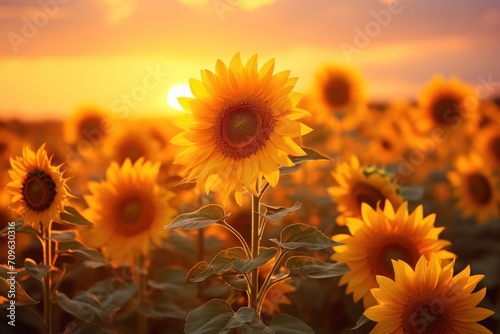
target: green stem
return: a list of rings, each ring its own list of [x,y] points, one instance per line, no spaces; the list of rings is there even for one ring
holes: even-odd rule
[[[260,238],[259,233],[259,228],[260,218],[259,214],[260,210],[260,196],[252,195],[251,212],[251,226],[252,230],[251,237],[251,258],[254,259],[259,255]],[[259,291],[258,283],[259,277],[259,269],[258,267],[251,271],[251,279],[250,292],[248,296],[248,306],[254,308],[256,311],[257,302],[257,298]]]
[[[279,248],[279,254],[277,259],[262,285],[261,291],[259,293],[257,297],[257,310],[260,314],[260,308],[261,310],[262,303],[270,287],[282,279],[279,279],[275,281],[271,284],[271,280],[277,269],[279,269],[281,261],[282,261],[285,256],[287,252],[286,250],[282,252]]]
[[[137,277],[138,279],[138,295],[139,307],[141,307],[145,301],[146,283],[145,261],[144,257],[141,253],[139,256]],[[147,333],[148,328],[147,317],[140,312],[138,312],[138,333]]]
[[[197,236],[198,240],[197,254],[198,262],[200,262],[204,260],[205,249],[205,245],[204,240],[205,239],[204,234],[204,230],[203,228],[198,230],[198,234]],[[204,281],[198,283],[198,298],[202,299],[204,292],[205,288]]]
[[[224,221],[222,226],[223,226],[236,236],[242,245],[245,251],[247,256],[250,258],[252,254],[251,253],[250,249],[247,243],[243,237],[236,229],[226,222]]]
[[[51,226],[52,222],[50,222],[47,227],[42,223],[42,239],[43,259],[44,265],[48,266],[49,269],[42,279],[42,285],[44,305],[44,321],[45,329],[47,334],[53,334],[52,313],[52,283],[51,279],[52,269],[52,259],[51,238],[50,240],[51,232]]]

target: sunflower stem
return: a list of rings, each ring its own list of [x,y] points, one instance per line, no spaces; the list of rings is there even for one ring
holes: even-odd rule
[[[260,210],[260,196],[252,195],[251,222],[252,233],[251,234],[251,255],[253,260],[259,255],[260,237],[259,232],[260,222],[260,218],[259,214]],[[257,305],[258,303],[257,298],[259,291],[258,283],[259,277],[259,269],[258,267],[252,270],[251,277],[251,282],[249,294],[248,299],[248,306],[254,308],[257,312]]]
[[[138,263],[137,280],[138,278],[138,297],[139,307],[142,307],[145,301],[146,283],[145,261],[144,257],[141,253],[139,256]],[[147,317],[140,312],[138,312],[138,333],[147,333],[148,328]]]
[[[205,256],[204,234],[204,230],[203,228],[198,230],[197,240],[198,244],[197,251],[198,262],[199,262],[203,261]],[[204,294],[204,283],[203,281],[198,283],[198,296],[201,300]]]
[[[268,291],[274,283],[278,282],[279,280],[276,281],[271,284],[271,280],[276,271],[279,267],[281,262],[285,256],[287,252],[286,250],[282,252],[279,248],[278,252],[279,251],[278,257],[272,268],[267,276],[257,297],[258,302],[257,305],[257,311],[260,315],[260,313],[262,306],[263,301]]]
[[[42,239],[43,259],[44,265],[48,266],[49,270],[47,271],[42,279],[42,285],[44,305],[44,321],[45,329],[47,334],[53,334],[52,313],[52,283],[51,279],[52,263],[52,259],[51,238],[50,240],[51,232],[51,228],[52,222],[49,222],[46,227],[42,222]]]

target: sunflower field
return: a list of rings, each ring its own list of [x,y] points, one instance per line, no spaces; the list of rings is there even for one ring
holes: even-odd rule
[[[120,71],[133,63],[119,52],[128,39],[145,48],[156,37],[134,39],[134,29],[122,34],[129,20],[143,14],[135,1],[107,1],[109,33],[124,37],[101,45],[98,31],[93,35],[100,46],[52,63],[38,42],[54,32],[50,28],[82,6],[56,0],[23,6],[34,11],[18,35],[10,30],[6,35],[17,59],[6,58],[0,73],[21,73],[25,47],[28,59],[42,58],[32,79],[43,97],[32,106],[18,94],[18,105],[34,111],[26,114],[0,105],[0,333],[82,334],[87,333],[285,334],[400,333],[409,334],[500,333],[500,89],[494,68],[479,78],[479,83],[462,79],[451,70],[467,76],[466,61],[448,59],[436,65],[413,71],[425,80],[408,85],[410,97],[390,92],[403,82],[381,87],[379,96],[369,89],[374,76],[362,74],[369,61],[351,61],[357,53],[368,52],[375,65],[403,51],[404,63],[412,67],[410,52],[433,53],[427,47],[411,49],[389,47],[378,56],[377,34],[369,32],[376,22],[380,31],[403,23],[397,15],[409,15],[412,1],[364,1],[355,8],[374,8],[363,32],[355,25],[353,42],[338,41],[335,50],[315,59],[282,52],[262,41],[266,48],[251,38],[214,48],[205,38],[191,36],[200,65],[194,72],[186,59],[170,63],[174,75],[149,64],[133,75],[136,84],[118,93],[109,82],[123,88],[118,77],[109,79],[101,63],[86,52],[116,47],[118,57],[108,60]],[[265,20],[278,5],[299,12],[309,9],[299,1],[182,1],[173,7],[187,6],[204,21],[208,12],[237,26],[250,15]],[[46,66],[55,72],[67,62],[85,67],[74,71],[84,78],[93,69],[100,79],[91,83],[109,104],[79,98],[78,83],[63,91],[63,79],[44,76]],[[494,31],[498,43],[500,6],[488,4],[484,32]],[[159,93],[165,105],[150,113],[140,104]],[[20,5],[0,5],[4,27]],[[425,44],[454,50],[462,44],[453,39]],[[317,0],[316,11],[346,10]],[[75,105],[58,113],[45,112],[67,100]],[[176,66],[184,85],[173,86],[167,77],[176,75]],[[153,11],[139,23],[157,22]],[[360,39],[372,38],[374,45],[360,46]],[[484,63],[469,68],[482,70],[489,62]],[[41,12],[51,25],[40,23]],[[51,82],[61,85],[54,95]],[[297,71],[309,78],[303,84]],[[171,53],[183,51],[172,45]],[[83,45],[95,45],[83,38]],[[315,34],[303,26],[304,33]]]

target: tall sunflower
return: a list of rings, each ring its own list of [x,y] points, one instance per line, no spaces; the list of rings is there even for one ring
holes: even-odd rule
[[[458,201],[458,205],[462,210],[464,217],[476,216],[479,223],[484,223],[488,222],[490,218],[499,216],[499,210],[498,205],[500,197],[497,177],[488,169],[483,159],[474,153],[469,156],[460,156],[455,163],[456,170],[452,171],[447,174],[448,179],[453,186],[454,194]]]
[[[423,206],[419,206],[410,214],[408,210],[408,203],[404,202],[395,212],[391,202],[386,200],[384,209],[379,208],[375,210],[367,204],[362,205],[362,219],[347,218],[347,225],[351,235],[341,234],[333,236],[333,240],[343,243],[343,245],[334,247],[335,252],[332,256],[333,260],[346,263],[352,271],[344,275],[339,282],[340,286],[347,284],[346,294],[352,293],[355,302],[363,298],[364,306],[368,307],[374,304],[374,299],[370,292],[371,288],[378,287],[375,275],[381,275],[393,278],[394,276],[391,260],[396,259],[405,260],[412,268],[423,254],[427,257],[434,253],[441,259],[452,259],[455,255],[442,248],[451,245],[449,241],[439,240],[439,235],[444,228],[438,228],[434,227],[435,214],[423,217]]]
[[[76,144],[81,140],[89,141],[93,144],[100,144],[102,140],[106,137],[111,130],[112,122],[116,120],[112,115],[98,108],[91,106],[86,106],[78,109],[65,121],[63,129],[65,142],[69,144]]]
[[[23,216],[25,223],[36,228],[40,222],[47,226],[53,221],[60,221],[60,213],[65,211],[64,206],[69,205],[68,199],[72,197],[66,184],[67,179],[63,178],[63,172],[60,171],[61,165],[57,166],[53,166],[43,144],[36,152],[27,147],[23,148],[22,156],[10,159],[11,167],[9,174],[12,180],[7,184],[7,188],[12,196],[11,203],[11,209],[15,214]]]
[[[296,107],[301,95],[292,91],[298,78],[289,78],[290,71],[284,71],[273,75],[274,59],[267,62],[258,70],[257,55],[252,56],[244,66],[238,52],[232,59],[228,68],[221,60],[217,61],[215,74],[208,70],[201,70],[201,81],[191,78],[190,85],[194,98],[180,98],[179,102],[190,113],[176,118],[175,123],[185,131],[173,137],[171,142],[176,145],[183,146],[174,163],[184,165],[189,169],[187,182],[196,181],[197,187],[207,193],[217,187],[221,187],[224,203],[230,194],[234,191],[237,203],[241,205],[244,187],[254,194],[258,194],[262,175],[273,188],[279,181],[279,166],[294,166],[288,155],[301,156],[306,154],[293,139],[310,132],[310,128],[297,120],[310,114],[306,111]]]
[[[339,185],[328,188],[328,192],[332,198],[337,204],[337,209],[341,215],[337,218],[337,222],[340,226],[345,224],[345,217],[361,217],[361,208],[363,203],[368,203],[372,208],[376,208],[378,202],[383,208],[386,198],[396,209],[403,202],[403,198],[398,193],[397,185],[389,175],[384,170],[372,167],[368,167],[362,166],[356,156],[352,156],[350,164],[345,162],[338,164],[336,171],[331,174]]]
[[[140,254],[147,256],[152,245],[161,245],[161,239],[167,236],[167,231],[163,228],[174,218],[175,210],[169,204],[169,200],[173,197],[172,193],[160,187],[156,180],[159,172],[160,164],[150,162],[140,158],[133,165],[129,158],[120,166],[114,161],[106,171],[106,180],[99,183],[95,182],[88,183],[91,194],[83,196],[89,207],[84,214],[96,225],[94,227],[82,230],[82,235],[85,242],[93,247],[102,248],[105,255],[116,263],[123,262],[132,266]]]
[[[453,270],[454,261],[443,267],[438,256],[433,254],[428,261],[424,255],[420,257],[414,269],[402,260],[392,261],[394,268],[395,275],[393,279],[382,276],[377,276],[377,281],[380,287],[371,290],[379,305],[372,306],[364,312],[365,316],[378,323],[370,333],[377,334],[409,333],[407,334],[440,333],[446,334],[457,333],[493,334],[478,322],[490,316],[495,312],[484,308],[476,307],[486,294],[486,287],[472,294],[472,292],[484,275],[478,275],[470,276],[470,270],[469,266],[454,277]]]
[[[484,157],[485,161],[486,161],[491,165],[492,169],[499,170],[500,168],[500,123],[490,123],[481,129],[474,141],[474,147],[477,153]]]

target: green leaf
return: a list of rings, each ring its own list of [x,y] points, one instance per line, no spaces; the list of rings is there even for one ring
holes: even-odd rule
[[[41,263],[37,265],[35,261],[29,258],[26,258],[24,264],[26,271],[34,278],[40,282],[45,275],[50,269],[50,266],[44,265],[46,264]]]
[[[65,211],[60,213],[61,219],[61,223],[72,226],[94,226],[94,224],[81,215],[76,209],[70,206],[65,206],[64,209]]]
[[[267,210],[266,214],[258,214],[267,220],[275,222],[279,222],[289,213],[297,210],[301,208],[302,204],[300,202],[296,202],[293,206],[288,208],[280,206],[281,207],[276,207],[265,205],[263,206],[265,206]]]
[[[248,289],[248,285],[243,275],[231,274],[224,274],[220,276],[226,283],[236,290],[241,291],[245,291]]]
[[[283,175],[292,173],[300,169],[301,164],[308,161],[317,160],[331,160],[329,157],[325,156],[314,150],[309,148],[302,147],[302,148],[306,154],[305,156],[289,156],[290,160],[296,165],[289,167],[280,167],[280,174]]]
[[[270,328],[274,330],[275,334],[314,334],[313,329],[305,323],[301,321],[301,320],[290,315],[284,314],[277,314],[273,319],[271,323]]]
[[[220,333],[232,318],[235,313],[233,311],[229,303],[220,299],[214,299],[192,310],[188,315],[186,320],[185,331],[186,334],[207,334]]]
[[[302,273],[306,274],[308,277],[317,279],[322,278],[326,278],[340,276],[349,272],[350,268],[344,263],[330,263],[324,262],[312,257],[304,256],[295,256],[289,258],[286,263],[286,268],[290,271],[290,275],[296,275]]]
[[[58,231],[60,230],[53,230],[50,235],[50,239],[60,242],[71,242],[75,241],[76,237],[76,232],[72,230]]]
[[[240,273],[246,274],[270,261],[277,253],[277,247],[260,247],[259,255],[253,259],[249,259],[244,262],[241,267],[242,262],[235,262],[235,266],[236,270]]]
[[[172,299],[184,299],[195,298],[197,291],[195,286],[191,285],[186,286],[184,283],[186,276],[186,272],[184,269],[168,268],[161,271],[158,276],[157,280],[149,280],[148,285],[154,288],[162,291],[164,295]]]
[[[33,234],[38,236],[41,237],[40,233],[32,227],[24,224],[24,220],[22,218],[17,220],[14,223],[14,229],[16,232],[20,232]],[[0,231],[0,235],[4,235],[8,233],[9,230],[12,230],[12,226],[10,226],[12,222],[9,222],[5,228],[4,228]]]
[[[14,268],[14,265],[11,266],[13,267],[9,267],[8,264],[0,264],[0,277],[4,278],[5,279],[10,278],[12,274],[10,273],[15,272],[16,272],[15,276],[17,281],[20,281],[29,276],[29,274],[26,270],[25,268]]]
[[[339,245],[314,227],[309,225],[298,223],[300,224],[293,224],[286,227],[281,231],[280,241],[273,239],[269,239],[281,247],[287,249],[292,250],[300,248],[304,248],[311,251],[326,249],[337,245]]]
[[[229,332],[230,329],[237,328],[241,327],[243,324],[252,322],[254,319],[256,315],[256,313],[254,309],[249,307],[241,307],[233,316],[229,321],[224,328],[220,333],[221,334],[225,333],[224,334]]]
[[[39,303],[30,297],[16,280],[16,275],[12,275],[7,279],[0,277],[0,294],[3,298],[7,299],[9,304],[11,300],[15,300],[15,305],[19,306],[22,305],[31,305]]]
[[[196,264],[191,268],[187,274],[185,279],[184,284],[186,284],[194,282],[193,280],[197,277],[209,267],[208,263],[205,261],[201,261]]]
[[[148,318],[157,318],[155,319],[164,318],[170,318],[183,320],[187,317],[188,312],[181,307],[170,300],[163,299],[165,300],[158,301],[153,304],[148,302],[144,302],[138,305],[138,311],[143,315]]]
[[[190,230],[203,228],[215,223],[221,222],[230,215],[228,214],[226,215],[223,208],[220,205],[210,204],[190,213],[185,213],[178,216],[166,227],[170,229],[177,228],[184,230]]]
[[[364,314],[362,315],[361,315],[356,324],[351,330],[353,330],[357,329],[361,327],[365,324],[369,322],[370,322],[370,318],[369,320]]]
[[[246,254],[243,248],[239,247],[234,247],[219,252],[212,260],[206,269],[204,270],[195,277],[190,280],[193,282],[199,282],[204,280],[214,274],[218,275],[229,272],[239,273],[236,268],[238,265],[242,268],[247,258]]]
[[[168,250],[179,255],[184,257],[189,260],[190,264],[196,260],[196,255],[197,249],[195,243],[190,235],[180,230],[170,230],[167,238],[163,238],[163,246]]]
[[[417,201],[421,200],[425,192],[424,188],[420,186],[401,186],[399,189],[400,194],[405,200],[412,201]]]
[[[89,248],[76,240],[71,242],[60,242],[57,252],[62,255],[71,255],[76,256],[82,258],[86,260],[82,264],[90,268],[95,268],[107,265],[108,263],[104,258],[101,252],[95,249]]]

